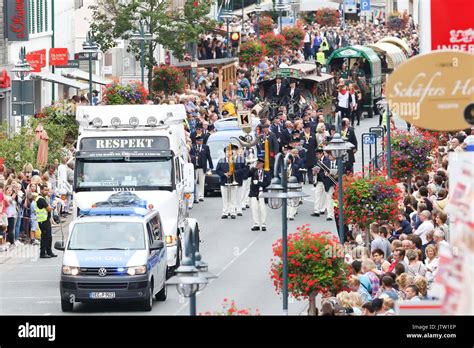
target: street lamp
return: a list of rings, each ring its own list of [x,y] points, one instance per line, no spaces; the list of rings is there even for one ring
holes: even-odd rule
[[[226,1],[225,6],[226,6],[224,9],[221,17],[225,20],[227,28],[227,44],[226,42],[227,50],[227,57],[229,58],[231,57],[230,38],[229,21],[232,17],[233,19],[233,15],[230,8],[230,1]]]
[[[344,234],[343,201],[343,189],[342,185],[343,167],[343,163],[342,159],[346,152],[351,150],[354,146],[354,145],[344,140],[339,133],[336,133],[331,140],[328,145],[323,148],[324,152],[325,151],[331,152],[333,156],[337,159],[338,175],[338,186],[339,220],[339,237],[342,245],[344,242]]]
[[[176,271],[176,275],[169,279],[165,284],[172,285],[176,285],[178,293],[183,296],[190,299],[190,316],[196,316],[196,293],[204,289],[209,282],[209,280],[217,277],[208,271],[208,264],[202,260],[199,250],[199,236],[196,230],[189,230],[189,232],[185,234],[185,256],[183,259],[182,264]]]
[[[299,205],[299,200],[303,197],[307,197],[308,195],[302,192],[302,186],[297,181],[295,177],[287,177],[289,163],[293,162],[294,158],[291,154],[287,154],[283,159],[283,153],[279,153],[275,158],[274,177],[266,192],[261,193],[259,198],[268,198],[268,206],[272,209],[278,209],[282,206],[282,250],[283,272],[283,311],[285,315],[288,315],[288,259],[287,255],[288,251],[287,238],[287,204],[293,207]]]
[[[261,41],[260,40],[260,26],[259,22],[260,18],[260,15],[262,11],[261,4],[261,0],[258,0],[256,6],[255,5],[256,21],[257,19],[256,32],[257,40]]]
[[[145,32],[145,27],[142,20],[140,20],[139,23],[139,28],[138,32],[135,33],[130,36],[130,40],[133,41],[140,41],[140,45],[141,67],[141,81],[142,85],[144,85],[144,81],[145,57],[145,52],[144,54],[145,48],[145,41],[149,41],[153,39],[152,33],[151,35],[147,29]]]
[[[278,3],[275,8],[279,13],[279,34],[283,33],[282,32],[282,11],[284,11],[288,8],[287,7],[283,2],[283,0],[278,0]]]
[[[300,5],[300,0],[291,0],[291,2],[290,4],[293,9],[294,26],[296,26],[297,12],[297,10]]]
[[[89,67],[89,105],[92,105],[92,55],[98,51],[98,46],[93,35],[91,31],[90,30],[87,34],[86,39],[83,43],[83,49],[86,50],[87,55],[88,53]]]
[[[20,88],[20,105],[21,127],[25,126],[24,103],[24,81],[25,77],[29,76],[30,72],[31,72],[31,68],[30,64],[26,60],[26,50],[24,46],[21,46],[19,54],[19,60],[11,71],[14,72],[17,77],[21,79]]]

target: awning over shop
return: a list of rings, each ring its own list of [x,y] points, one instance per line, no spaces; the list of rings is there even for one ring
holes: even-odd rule
[[[378,43],[384,42],[391,43],[397,46],[403,50],[407,57],[411,57],[412,56],[412,52],[410,47],[406,42],[399,38],[395,37],[387,37],[382,39],[377,42]]]
[[[36,72],[38,73],[31,73],[30,77],[33,79],[39,79],[45,81],[57,83],[63,85],[82,90],[84,90],[88,89],[88,85],[80,82],[76,80],[67,78],[58,74],[49,73],[43,72],[45,73],[40,73]]]
[[[376,53],[380,55],[384,55],[386,58],[387,65],[389,69],[395,69],[407,60],[407,56],[405,54],[399,46],[386,42],[376,42],[378,43],[366,45],[373,49]]]
[[[78,69],[74,69],[76,70],[68,71],[63,71],[62,74],[64,76],[78,80],[89,82],[89,72]],[[92,80],[94,84],[105,85],[112,83],[112,80],[104,78],[100,76],[93,74],[92,75]]]
[[[333,52],[329,58],[328,57],[327,66],[331,67],[331,62],[333,59],[356,58],[365,58],[369,62],[371,70],[371,83],[378,84],[382,83],[381,61],[379,57],[376,52],[372,49],[368,47],[359,45],[355,45],[353,46],[348,46],[340,48]]]

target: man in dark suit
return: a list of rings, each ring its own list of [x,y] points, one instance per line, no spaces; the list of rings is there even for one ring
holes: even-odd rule
[[[347,160],[345,164],[345,171],[348,172],[353,173],[354,167],[355,158],[355,154],[357,151],[358,144],[357,139],[354,128],[350,126],[350,121],[347,117],[342,120],[342,125],[341,136],[346,140],[354,145],[353,149],[348,151]]]
[[[194,166],[195,172],[195,204],[199,201],[204,201],[204,195],[205,173],[209,170],[207,165],[209,162],[209,169],[213,169],[213,165],[209,147],[203,144],[203,137],[200,135],[196,137],[196,144],[191,148],[190,153],[191,160]]]
[[[268,95],[268,99],[275,102],[279,105],[282,103],[286,94],[286,90],[287,90],[283,83],[283,81],[281,77],[277,77],[275,83],[275,84],[270,87]]]
[[[270,173],[263,170],[264,166],[264,158],[259,158],[256,164],[256,167],[250,169],[250,173],[249,175],[251,179],[250,190],[249,194],[252,212],[252,216],[254,221],[254,226],[250,229],[253,231],[257,231],[261,229],[262,231],[266,231],[266,217],[267,213],[266,209],[265,200],[259,197],[260,192],[265,192],[267,187],[271,184],[271,178]]]
[[[286,121],[283,130],[281,131],[280,138],[280,147],[282,148],[287,145],[289,145],[292,139],[293,129],[294,126],[292,122],[290,121]]]
[[[273,168],[276,154],[279,152],[280,146],[277,138],[275,134],[269,131],[269,126],[267,123],[261,126],[262,131],[259,137],[259,140],[256,146],[257,150],[258,157],[265,157],[265,140],[269,139],[268,140],[269,146],[269,153],[271,172],[273,172]]]
[[[285,101],[286,106],[287,104],[288,114],[293,114],[293,118],[297,115],[299,114],[299,103],[301,94],[301,90],[296,86],[296,80],[291,79],[289,88],[286,90]]]
[[[316,159],[316,151],[318,144],[315,135],[311,130],[311,126],[310,123],[304,123],[304,131],[301,136],[303,148],[307,149],[306,150],[306,158],[305,167],[307,170],[307,174],[309,183],[313,185],[313,179],[312,168],[314,167]]]
[[[281,129],[280,124],[281,122],[279,117],[275,117],[272,121],[272,125],[270,127],[270,131],[277,136],[278,141],[280,142],[281,133]]]
[[[337,178],[337,162],[335,157],[330,154],[323,159],[323,163],[329,171],[329,173],[325,172],[323,180],[324,189],[325,189],[326,200],[327,220],[329,221],[334,219],[334,201],[333,196],[335,188],[335,184],[330,178],[330,174],[333,178]]]

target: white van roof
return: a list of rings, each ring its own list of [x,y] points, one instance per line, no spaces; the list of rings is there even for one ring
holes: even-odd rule
[[[76,112],[76,119],[82,128],[87,128],[91,126],[94,119],[100,119],[102,127],[110,127],[113,118],[118,118],[121,125],[125,126],[130,124],[130,120],[133,116],[137,118],[140,126],[147,126],[150,117],[154,117],[157,121],[157,126],[169,125],[183,122],[186,118],[186,111],[184,105],[180,104],[174,105],[117,105],[95,106],[78,106]]]

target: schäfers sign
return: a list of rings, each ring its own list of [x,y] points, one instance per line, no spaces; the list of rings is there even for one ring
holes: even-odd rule
[[[474,78],[472,73],[474,69],[474,55],[459,51],[437,51],[417,56],[404,63],[389,76],[386,86],[386,95],[392,112],[408,122],[422,128],[439,131],[452,131],[465,129],[474,125]]]
[[[29,0],[6,0],[5,5],[6,3],[6,23],[5,27],[6,31],[6,35],[9,41],[28,41],[29,39],[28,20],[29,16],[28,12],[29,4]]]

